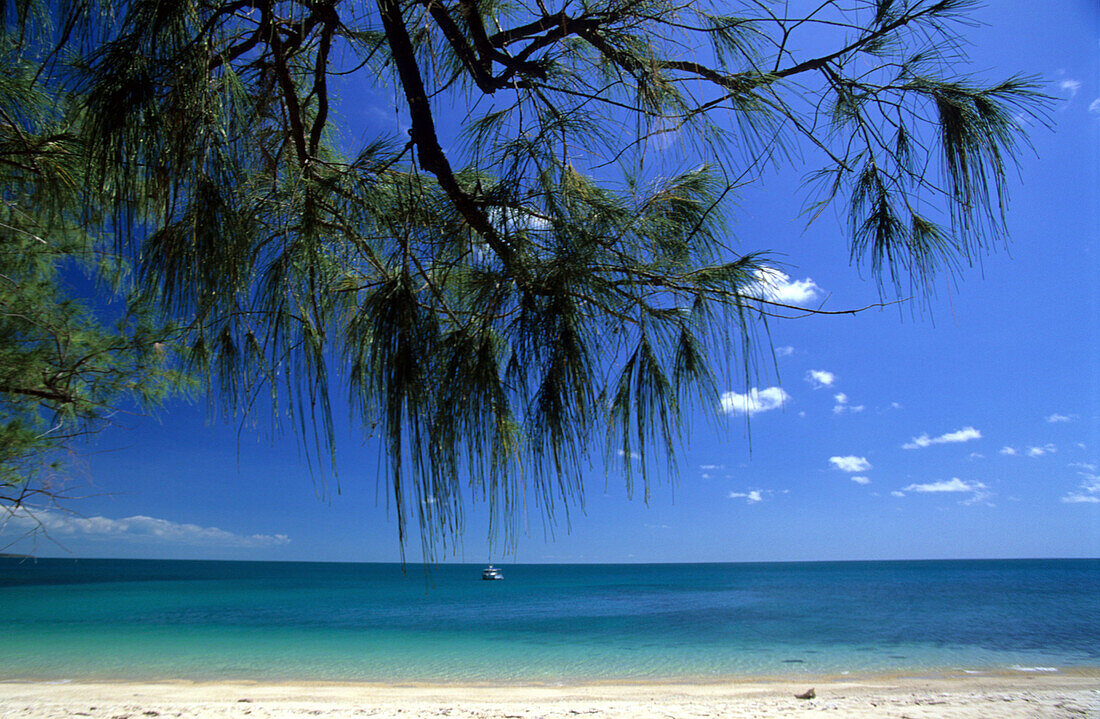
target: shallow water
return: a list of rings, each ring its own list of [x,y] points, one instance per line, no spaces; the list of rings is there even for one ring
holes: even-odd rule
[[[429,581],[419,566],[360,564],[0,559],[0,605],[5,617],[5,636],[0,645],[0,676],[9,679],[211,679],[409,681],[567,681],[920,671],[1046,670],[1076,666],[1100,666],[1100,560],[1054,560],[637,565],[504,565],[505,581],[481,582],[479,565],[443,565],[432,570]]]

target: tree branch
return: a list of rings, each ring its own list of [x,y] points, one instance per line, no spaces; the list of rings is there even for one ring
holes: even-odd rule
[[[408,104],[412,126],[410,132],[419,152],[419,162],[422,169],[433,174],[456,208],[473,230],[481,236],[520,283],[526,285],[531,283],[528,274],[518,261],[514,249],[499,235],[478,203],[461,188],[439,143],[430,106],[398,0],[376,0],[401,84]]]

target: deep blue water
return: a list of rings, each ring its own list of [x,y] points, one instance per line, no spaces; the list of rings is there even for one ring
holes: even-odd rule
[[[377,681],[566,681],[922,671],[1050,670],[1076,666],[1100,667],[1100,560],[1050,560],[639,565],[504,565],[505,581],[482,582],[478,565],[442,565],[426,576],[421,567],[380,564],[275,563],[131,560],[0,559],[0,604],[5,628],[0,648],[0,679],[295,679]]]

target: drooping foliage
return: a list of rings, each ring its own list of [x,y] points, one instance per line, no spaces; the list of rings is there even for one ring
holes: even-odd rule
[[[716,405],[719,377],[750,370],[755,334],[775,307],[767,291],[768,255],[736,248],[728,237],[735,188],[777,164],[813,159],[817,212],[835,203],[847,207],[852,258],[902,294],[918,291],[1002,239],[1006,166],[1023,138],[1014,116],[1036,112],[1042,98],[1020,77],[986,84],[964,77],[954,27],[971,7],[969,0],[857,0],[796,3],[743,0],[682,3],[677,0],[374,0],[132,0],[118,4],[71,0],[53,6],[62,32],[44,74],[77,97],[85,117],[81,137],[91,184],[108,187],[120,250],[137,259],[142,285],[173,316],[188,325],[189,356],[227,406],[252,410],[261,394],[278,416],[290,416],[325,458],[334,450],[330,393],[345,388],[357,420],[380,439],[402,538],[410,515],[418,520],[426,550],[461,529],[463,486],[487,500],[505,537],[531,502],[549,514],[581,497],[581,477],[596,452],[647,488],[655,449],[668,458],[689,403]],[[395,113],[407,136],[337,119]]]
[[[26,58],[26,48],[9,35],[0,48],[0,187],[4,187],[0,208],[0,507],[36,506],[62,492],[60,465],[65,465],[78,440],[124,413],[146,410],[186,383],[169,356],[173,331],[148,305],[124,299],[125,265],[114,251],[112,242],[93,231],[101,222],[85,184],[88,165],[80,132],[79,110],[36,80],[42,66]],[[112,305],[103,304],[110,296],[118,300]]]

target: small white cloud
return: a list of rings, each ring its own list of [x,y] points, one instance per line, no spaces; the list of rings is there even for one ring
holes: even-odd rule
[[[728,497],[731,499],[742,498],[746,500],[746,503],[751,504],[757,503],[762,501],[761,491],[757,490],[752,490],[746,493],[732,492],[734,491],[729,492]]]
[[[752,297],[757,297],[768,301],[802,306],[812,302],[818,298],[822,291],[809,277],[803,280],[791,280],[790,276],[776,268],[761,268],[756,271],[756,282],[745,290],[745,295]]]
[[[899,410],[903,409],[903,406],[898,402],[895,401],[890,404],[889,408],[892,409]]]
[[[1065,415],[1057,413],[1053,413],[1045,418],[1047,423],[1064,423],[1073,422],[1074,416],[1070,415]]]
[[[1074,98],[1078,92],[1081,86],[1081,82],[1074,79],[1069,78],[1059,81],[1059,89],[1068,95],[1069,100],[1070,99]]]
[[[862,476],[854,476],[850,478],[854,482],[861,485],[866,485],[871,483],[871,481],[868,477]]]
[[[793,355],[796,349],[792,346],[784,346],[775,348],[774,352],[777,357],[785,357]]]
[[[20,508],[8,512],[0,531],[10,529],[23,533],[41,530],[49,536],[60,537],[80,537],[187,545],[253,548],[287,545],[291,540],[284,534],[263,534],[241,535],[218,528],[178,522],[140,515],[119,519],[113,519],[101,516],[83,517],[49,510],[32,511]]]
[[[834,397],[835,404],[832,410],[834,414],[840,414],[846,412],[857,413],[862,411],[866,408],[862,405],[850,405],[848,396],[844,393],[837,393]]]
[[[1095,472],[1097,469],[1097,465],[1093,463],[1079,462],[1074,462],[1067,465],[1072,468],[1084,470],[1088,472]]]
[[[926,433],[914,438],[908,443],[902,445],[904,449],[914,449],[923,448],[937,444],[959,443],[982,438],[981,432],[973,427],[967,426],[966,428],[943,434],[937,437],[931,437]]]
[[[890,492],[891,496],[898,497],[903,497],[905,496],[904,492],[896,490]]]
[[[934,439],[934,443],[959,443],[981,438],[981,431],[969,426],[954,432],[946,433]]]
[[[986,485],[979,482],[968,483],[956,478],[950,480],[923,484],[912,484],[904,488],[905,491],[923,493],[966,492],[977,492],[987,489]]]
[[[813,385],[815,389],[832,386],[836,380],[835,374],[826,370],[809,370],[805,376],[805,380]]]
[[[712,471],[724,469],[724,465],[714,464],[707,464],[699,466],[700,470],[707,471]]]
[[[790,399],[789,394],[780,387],[771,387],[761,390],[753,387],[746,395],[730,391],[722,394],[720,399],[722,412],[729,414],[745,414],[752,415],[762,412],[782,408]]]
[[[1100,97],[1098,97],[1090,104],[1088,109],[1090,113],[1100,115]]]
[[[1029,128],[1036,125],[1036,120],[1031,116],[1022,112],[1018,112],[1013,114],[1012,118],[1016,125],[1021,128]]]
[[[1081,473],[1085,479],[1080,486],[1084,491],[1096,494],[1100,494],[1100,476],[1091,474]]]
[[[639,461],[643,458],[639,453],[631,451],[629,454],[629,458],[635,461]],[[619,449],[617,453],[619,457],[626,457],[627,453]]]
[[[872,468],[871,464],[863,457],[848,455],[850,456],[834,456],[829,458],[829,462],[834,468],[844,472],[853,473],[864,472]]]
[[[972,495],[958,502],[963,505],[971,505],[985,502],[991,495],[986,485],[980,482],[965,482],[957,478],[950,480],[930,483],[912,484],[902,489],[907,492],[926,493],[967,493]]]
[[[1003,446],[999,451],[1000,455],[1011,456],[1018,456],[1018,451],[1014,448],[1010,446]]]
[[[973,452],[967,457],[972,460],[984,459],[985,455],[977,452]]]
[[[1079,486],[1079,491],[1072,492],[1061,498],[1064,503],[1100,503],[1100,476],[1086,472],[1079,472],[1084,479]]]
[[[1041,446],[1032,446],[1027,448],[1027,456],[1035,458],[1041,457],[1047,454],[1055,453],[1057,450],[1056,446],[1048,443],[1048,444]]]

